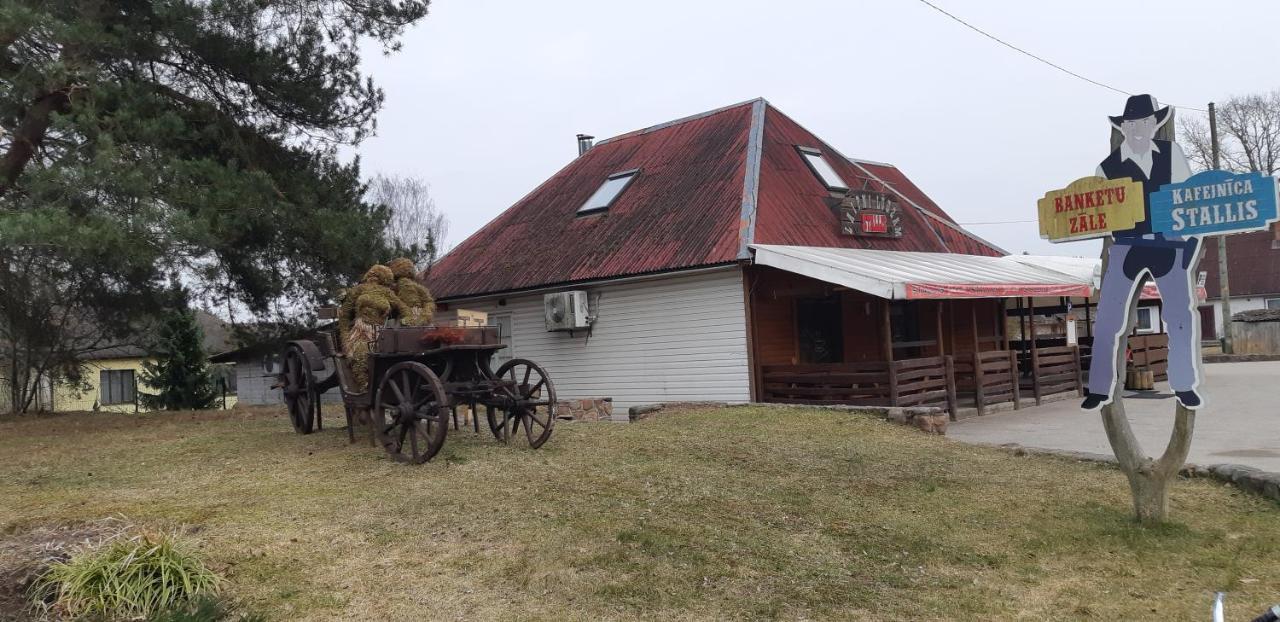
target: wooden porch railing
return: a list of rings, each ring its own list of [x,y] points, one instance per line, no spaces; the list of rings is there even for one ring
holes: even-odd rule
[[[961,384],[966,390],[972,390],[978,415],[984,415],[989,406],[1005,402],[1012,402],[1014,408],[1019,410],[1021,397],[1018,374],[1017,355],[1013,350],[998,350],[978,353],[964,353],[956,356],[955,365],[955,377],[965,379]]]
[[[951,356],[885,362],[788,365],[767,365],[762,367],[763,397],[765,401],[787,403],[866,405],[871,406],[940,406],[955,414],[955,386],[953,362]]]
[[[1023,389],[1019,381],[1019,362],[1016,351],[998,350],[984,352],[883,362],[786,365],[767,365],[762,367],[763,399],[768,402],[884,406],[939,406],[957,416],[957,391],[973,394],[978,414],[983,415],[993,405],[1009,402],[1019,409]],[[1048,394],[1072,391],[1082,395],[1084,387],[1079,352],[1075,346],[1037,348],[1026,361],[1031,388],[1039,405]]]
[[[765,401],[788,403],[826,404],[847,404],[881,406],[891,405],[890,364],[886,362],[779,365],[766,365],[762,367],[763,395]]]
[[[1032,350],[1030,367],[1033,391],[1037,405],[1041,404],[1045,395],[1069,391],[1074,391],[1083,397],[1084,385],[1079,350],[1074,346],[1061,346]]]
[[[954,414],[955,410],[955,393],[954,362],[951,356],[941,356],[897,361],[890,364],[890,390],[891,404],[895,406],[936,406],[944,408]]]

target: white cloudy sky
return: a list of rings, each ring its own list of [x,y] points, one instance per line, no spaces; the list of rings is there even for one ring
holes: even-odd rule
[[[602,138],[761,95],[850,156],[894,163],[960,222],[1031,221],[1038,196],[1091,172],[1107,151],[1107,115],[1120,113],[1125,97],[1063,74],[1001,46],[913,0],[857,0],[851,1],[649,0],[640,4],[595,0],[433,0],[429,17],[405,35],[403,51],[390,57],[368,53],[365,67],[388,93],[376,136],[358,147],[366,175],[381,172],[418,176],[427,181],[451,221],[450,244],[458,243],[576,156],[575,133],[584,132]],[[1184,0],[1042,2],[933,0],[938,5],[992,33],[1077,72],[1129,92],[1151,92],[1163,102],[1203,108],[1207,101],[1280,87],[1280,5],[1273,1],[1211,2]],[[1034,222],[970,226],[972,230],[1012,252],[1096,255],[1096,242],[1051,245],[1039,239]]]

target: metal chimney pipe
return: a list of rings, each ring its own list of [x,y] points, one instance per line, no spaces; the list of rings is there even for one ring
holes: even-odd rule
[[[578,152],[580,157],[592,148],[594,136],[583,134],[577,134],[576,139],[577,137]]]

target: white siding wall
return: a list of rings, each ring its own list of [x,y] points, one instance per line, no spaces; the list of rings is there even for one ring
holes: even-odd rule
[[[260,358],[256,359],[236,361],[237,387],[237,403],[248,405],[271,405],[284,403],[282,390],[269,388],[276,382],[275,376],[265,376]],[[335,387],[320,396],[323,403],[341,403],[341,391]],[[332,361],[326,358],[324,371],[314,373],[319,378],[327,377],[332,372]]]
[[[283,403],[281,390],[268,388],[274,383],[274,378],[265,376],[262,367],[260,360],[246,361],[237,361],[235,368],[237,376],[237,403],[248,405],[278,404]]]
[[[549,332],[545,330],[542,293],[509,297],[506,306],[498,306],[495,300],[453,303],[452,307],[485,311],[491,314],[510,313],[513,321],[513,356],[529,359],[545,367],[553,378],[559,399],[613,397],[615,419],[625,418],[627,408],[638,404],[675,401],[712,401],[745,402],[749,400],[749,369],[747,360],[746,327],[741,269],[734,267],[708,273],[667,277],[631,283],[576,287],[588,291],[597,320],[588,339],[587,331]]]

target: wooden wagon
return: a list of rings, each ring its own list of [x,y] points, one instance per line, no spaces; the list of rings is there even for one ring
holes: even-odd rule
[[[337,347],[336,331],[322,333],[320,338],[288,341],[275,372],[295,431],[303,435],[322,428],[320,396],[333,387],[340,389],[347,421],[349,442],[355,442],[355,425],[367,424],[371,444],[379,445],[396,461],[420,464],[429,461],[442,448],[451,422],[457,431],[459,406],[469,407],[474,431],[480,433],[479,408],[484,410],[490,432],[501,442],[510,443],[523,428],[529,447],[537,449],[549,439],[555,422],[556,396],[553,382],[543,367],[525,359],[512,359],[492,368],[494,353],[507,346],[501,344],[498,326],[463,327],[387,327],[379,328],[370,349],[368,388],[356,384],[348,360]]]

